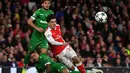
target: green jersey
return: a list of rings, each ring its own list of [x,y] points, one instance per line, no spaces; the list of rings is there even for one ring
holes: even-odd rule
[[[31,17],[33,19],[37,22],[34,24],[38,27],[40,27],[44,29],[45,30],[48,26],[46,20],[46,18],[49,16],[47,15],[54,14],[52,10],[48,9],[48,10],[43,9],[45,8],[41,8],[37,10],[36,10]]]
[[[48,49],[49,47],[48,42],[44,35],[44,33],[41,33],[35,29],[34,30],[32,34],[28,48],[29,51],[32,51],[37,49],[38,48],[43,49],[41,48]],[[43,8],[39,8],[41,9],[36,10],[31,17],[33,19],[36,21],[35,24],[37,27],[42,28],[45,30],[48,26],[47,22],[46,21],[46,17],[48,17],[48,15],[53,14],[55,13],[51,10],[50,9],[46,10]],[[26,55],[24,63],[27,64],[29,61],[29,57],[30,56]]]
[[[44,35],[44,33],[41,33],[35,29],[34,30],[32,34],[29,46],[29,50],[32,51],[36,49],[38,46],[40,49],[43,48],[47,49],[49,46],[48,47],[48,42]],[[36,10],[32,16],[30,17],[35,20],[35,25],[40,28],[43,28],[45,30],[48,26],[47,21],[46,23],[46,18],[49,16],[47,15],[54,14],[52,10],[48,9],[48,10],[43,9],[45,8],[41,8],[37,10]]]
[[[67,68],[65,66],[59,63],[54,62],[50,57],[44,54],[43,54],[39,56],[39,60],[36,64],[36,68],[38,72],[39,73],[44,73],[46,68],[45,66],[48,64],[50,64],[51,68],[51,73],[61,73],[62,71],[62,69]]]

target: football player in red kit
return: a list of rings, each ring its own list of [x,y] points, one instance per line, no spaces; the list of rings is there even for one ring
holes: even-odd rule
[[[45,36],[49,42],[50,43],[51,51],[52,52],[54,56],[58,58],[60,62],[64,63],[67,67],[73,70],[75,69],[74,65],[76,66],[81,73],[86,73],[84,66],[80,60],[77,56],[76,52],[74,51],[70,45],[65,42],[61,35],[60,25],[57,24],[56,21],[55,15],[51,14],[52,15],[49,15],[47,19],[48,25],[48,27],[45,32]],[[72,60],[73,62],[70,61]]]

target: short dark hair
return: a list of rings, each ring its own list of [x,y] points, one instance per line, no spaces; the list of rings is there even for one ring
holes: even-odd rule
[[[33,51],[29,53],[29,56],[31,56],[31,54],[36,53],[36,51]]]
[[[51,0],[41,0],[41,4],[42,3],[46,1],[50,1],[51,3]]]
[[[51,19],[55,19],[56,18],[54,14],[50,14],[46,19],[47,22],[50,22]]]

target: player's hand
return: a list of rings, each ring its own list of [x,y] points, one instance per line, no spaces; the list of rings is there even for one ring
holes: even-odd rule
[[[68,43],[64,43],[62,44],[63,46],[70,45]]]
[[[37,28],[36,30],[42,33],[44,31],[43,28]]]

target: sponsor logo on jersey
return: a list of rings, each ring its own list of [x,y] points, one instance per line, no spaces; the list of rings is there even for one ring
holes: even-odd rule
[[[44,23],[47,24],[47,22],[45,21],[40,20],[40,23]]]
[[[39,15],[43,15],[45,14],[41,14]]]
[[[54,39],[57,40],[61,38],[61,36],[60,35],[56,35],[58,36]]]

